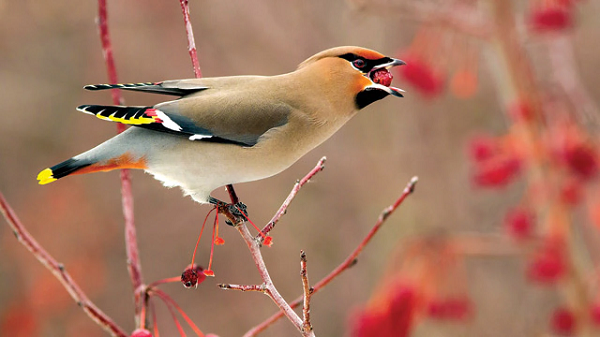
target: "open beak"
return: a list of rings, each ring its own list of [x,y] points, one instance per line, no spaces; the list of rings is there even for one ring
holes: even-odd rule
[[[376,72],[382,70],[380,69],[385,69],[385,71],[389,71],[393,67],[397,66],[406,65],[406,63],[399,59],[394,59],[392,58],[390,62],[374,66],[368,74],[368,77],[373,81],[372,75]],[[378,83],[374,82],[370,87],[385,91],[391,95],[398,97],[403,97],[404,90],[395,87],[383,85]],[[391,74],[388,75],[391,77]]]
[[[381,64],[374,67],[373,66],[373,70],[375,70],[383,68],[389,69],[393,67],[402,65],[406,65],[407,64],[403,61],[399,59],[392,59],[392,61],[387,63]]]

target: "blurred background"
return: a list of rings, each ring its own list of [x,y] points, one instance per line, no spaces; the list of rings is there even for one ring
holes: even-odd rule
[[[284,172],[270,179],[235,186],[256,224],[266,224],[297,180],[305,175],[323,155],[327,157],[326,169],[305,185],[273,233],[274,245],[262,251],[276,286],[288,301],[300,295],[299,250],[307,252],[309,277],[313,284],[335,268],[362,240],[383,209],[393,202],[414,174],[420,178],[415,194],[409,197],[361,254],[357,264],[312,298],[312,322],[318,336],[526,336],[565,335],[592,336],[600,332],[600,303],[597,299],[600,199],[597,180],[600,83],[599,2],[582,0],[320,1],[190,1],[191,17],[203,76],[272,75],[293,71],[300,62],[319,51],[339,45],[360,45],[409,62],[395,74],[393,85],[407,90],[404,99],[387,98],[364,109],[332,138]],[[134,330],[132,290],[126,267],[119,172],[75,176],[44,187],[36,184],[36,173],[96,145],[115,134],[116,127],[75,111],[80,104],[110,104],[110,92],[84,92],[83,85],[108,81],[96,27],[97,3],[93,1],[0,1],[0,93],[2,100],[0,135],[0,189],[33,236],[66,268],[94,302],[128,332]],[[105,332],[89,319],[48,271],[15,240],[8,225],[0,225],[0,336],[105,336]],[[193,77],[179,1],[108,1],[109,27],[119,79],[123,82],[142,82]],[[275,312],[276,306],[261,294],[218,290],[216,283],[254,284],[261,281],[244,243],[234,229],[222,225],[220,233],[227,243],[215,248],[214,274],[196,289],[185,289],[178,283],[162,286],[205,333],[237,337]],[[136,224],[145,283],[179,275],[189,263],[202,221],[210,207],[196,204],[177,189],[166,189],[144,172],[132,172]],[[177,335],[176,327],[163,303],[154,300],[162,336]],[[128,105],[151,105],[166,97],[124,92]],[[290,336],[298,334],[287,320],[277,321],[264,336]],[[206,267],[211,244],[205,236],[196,261]],[[214,194],[225,200],[224,190]]]

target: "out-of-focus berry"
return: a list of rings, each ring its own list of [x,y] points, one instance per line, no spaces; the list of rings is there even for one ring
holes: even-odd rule
[[[576,326],[576,319],[574,313],[570,310],[566,308],[558,308],[553,312],[551,320],[551,325],[552,331],[558,334],[565,335],[571,335],[574,333]]]
[[[528,239],[532,237],[535,224],[534,216],[531,211],[521,207],[519,207],[509,211],[506,215],[504,223],[507,231],[509,235],[513,238],[517,240],[523,240]]]

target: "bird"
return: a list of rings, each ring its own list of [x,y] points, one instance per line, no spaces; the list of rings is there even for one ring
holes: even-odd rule
[[[39,184],[44,185],[67,176],[120,169],[142,169],[168,187],[179,187],[196,202],[220,205],[225,203],[209,195],[217,188],[231,184],[260,180],[280,173],[331,136],[363,108],[388,96],[403,97],[404,90],[391,86],[392,76],[390,68],[406,64],[401,60],[389,57],[370,49],[353,46],[344,46],[324,50],[306,59],[292,72],[274,76],[246,76],[212,77],[139,83],[86,85],[84,89],[94,91],[110,89],[119,89],[177,96],[178,98],[150,106],[82,105],[76,109],[101,119],[133,126],[90,150],[41,171],[37,177]]]

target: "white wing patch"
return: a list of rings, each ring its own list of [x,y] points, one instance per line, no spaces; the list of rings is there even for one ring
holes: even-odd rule
[[[162,120],[162,125],[167,128],[178,132],[182,130],[182,127],[180,126],[176,123],[167,115],[163,112],[161,110],[155,109],[156,116]]]
[[[208,135],[196,134],[192,135],[189,138],[190,141],[199,140],[207,138],[211,138],[213,136]]]

